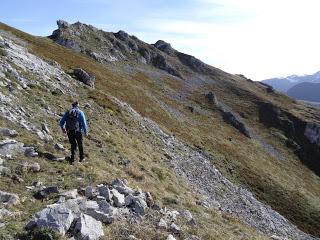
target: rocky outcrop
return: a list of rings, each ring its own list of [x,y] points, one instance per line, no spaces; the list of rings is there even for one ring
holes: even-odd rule
[[[116,33],[105,32],[97,29],[89,25],[83,24],[78,22],[73,24],[70,24],[62,20],[57,20],[58,29],[49,37],[57,43],[78,52],[83,52],[97,61],[101,63],[108,63],[116,61],[121,61],[130,59],[134,59],[138,62],[149,64],[170,74],[177,77],[182,78],[181,74],[171,62],[166,58],[166,54],[172,54],[176,51],[167,43],[160,40],[153,46],[145,43],[123,31],[120,31]],[[192,66],[196,67],[197,60],[188,61]]]
[[[155,44],[152,45],[154,46],[158,49],[168,54],[169,55],[173,55],[176,51],[176,50],[172,48],[172,46],[168,43],[162,40],[158,40]]]
[[[288,139],[287,141],[287,145],[292,147],[295,149],[295,153],[299,156],[303,163],[320,176],[320,167],[319,163],[320,155],[320,146],[319,141],[320,125],[315,123],[310,123],[300,119],[288,112],[283,110],[276,106],[271,103],[264,102],[260,104],[259,111],[259,118],[262,123],[268,127],[273,127],[278,129],[282,131]]]
[[[219,110],[224,121],[229,124],[231,125],[244,135],[249,138],[252,138],[252,132],[247,126],[238,114],[233,111],[228,107],[222,103],[218,101],[217,97],[216,96],[213,92],[209,92],[209,93],[205,95],[207,101]]]
[[[82,69],[78,68],[73,70],[73,73],[78,80],[87,85],[91,87],[94,87],[95,77],[93,74],[88,73]]]
[[[76,239],[98,239],[103,236],[102,223],[110,224],[116,219],[121,219],[125,216],[142,216],[150,205],[146,202],[150,202],[151,194],[131,189],[125,182],[119,179],[115,179],[110,186],[110,191],[108,186],[101,184],[96,187],[89,186],[78,192],[83,192],[84,196],[79,196],[77,189],[70,190],[60,193],[56,187],[43,188],[34,196],[38,199],[42,199],[52,193],[58,193],[58,199],[57,203],[48,206],[34,215],[33,219],[27,224],[26,228],[31,231],[35,228],[43,227],[47,227],[56,231],[63,235],[68,231],[72,233]]]

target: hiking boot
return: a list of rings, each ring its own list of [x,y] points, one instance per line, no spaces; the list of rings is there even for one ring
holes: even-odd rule
[[[79,162],[81,163],[85,162],[86,159],[84,158],[82,159],[80,159]]]

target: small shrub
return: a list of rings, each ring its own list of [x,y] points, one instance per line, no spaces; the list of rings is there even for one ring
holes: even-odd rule
[[[26,233],[20,235],[19,238],[19,239],[24,240],[59,240],[61,237],[58,233],[53,230],[49,228],[36,228]]]

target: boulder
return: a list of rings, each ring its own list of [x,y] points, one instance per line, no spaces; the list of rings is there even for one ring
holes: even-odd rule
[[[81,214],[80,218],[76,221],[75,227],[73,231],[74,235],[79,239],[84,240],[97,240],[101,237],[105,235],[104,234],[101,222],[96,220],[92,217],[88,215],[85,214]]]
[[[170,55],[171,55],[176,52],[171,46],[170,44],[162,40],[158,40],[155,44],[153,44],[156,48]]]
[[[78,193],[77,189],[71,189],[73,190],[69,190],[61,193],[58,195],[61,196],[65,198],[66,199],[76,199],[78,197]]]
[[[94,196],[94,188],[91,186],[87,186],[85,189],[85,196],[90,199],[92,199]]]
[[[19,136],[18,135],[17,131],[6,128],[0,128],[0,136],[13,137]]]
[[[74,216],[71,210],[68,208],[63,204],[53,204],[48,206],[42,210],[36,213],[33,219],[27,224],[26,229],[30,230],[36,227],[46,227],[54,230],[58,232],[63,235],[68,231],[71,226],[71,225],[74,220]]]
[[[28,157],[33,157],[38,156],[38,154],[34,148],[35,147],[25,147],[24,155]]]
[[[170,234],[167,238],[166,240],[176,240],[176,238],[172,235]]]
[[[206,94],[206,97],[209,103],[211,103],[217,106],[219,105],[216,95],[212,92],[208,92],[210,93]]]
[[[156,226],[160,229],[166,230],[168,227],[167,223],[162,217],[159,221],[158,225]]]
[[[111,192],[113,196],[112,195],[112,200],[113,200],[116,207],[121,207],[125,205],[125,196],[117,191],[116,189],[112,189]]]
[[[123,181],[119,179],[115,179],[112,183],[112,186],[120,193],[126,195],[133,194],[134,192],[134,190],[127,186]]]
[[[65,29],[69,27],[71,25],[69,23],[63,20],[57,20],[58,29],[59,28]]]
[[[170,228],[169,226],[170,231],[176,234],[179,234],[181,232],[181,228],[177,225],[175,223],[171,223]]]
[[[109,202],[112,200],[112,196],[110,191],[108,187],[108,186],[103,185],[99,185],[98,188],[99,195],[103,197]]]
[[[14,205],[19,204],[20,202],[18,195],[2,191],[0,191],[0,202],[5,203],[3,204]]]
[[[94,87],[95,77],[93,74],[90,74],[83,70],[84,69],[78,68],[73,70],[73,73],[78,80],[91,87]]]
[[[20,154],[24,154],[25,151],[24,144],[16,141],[17,140],[11,139],[0,140],[0,155],[5,156],[15,156]]]

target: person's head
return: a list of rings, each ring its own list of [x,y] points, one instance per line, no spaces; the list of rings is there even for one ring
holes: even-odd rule
[[[76,101],[72,103],[72,107],[74,108],[79,107],[79,105],[78,101]]]

